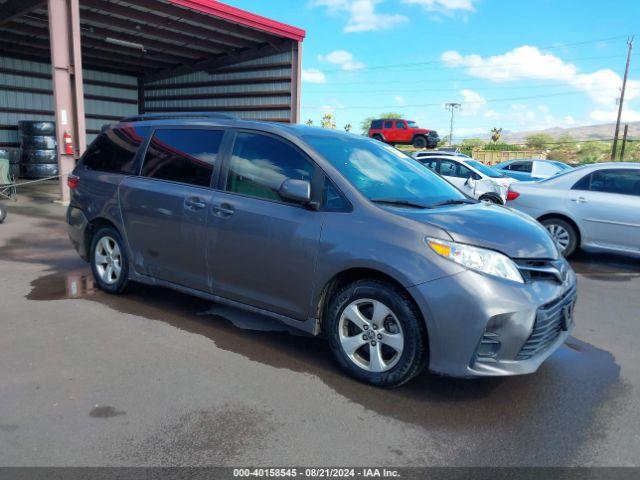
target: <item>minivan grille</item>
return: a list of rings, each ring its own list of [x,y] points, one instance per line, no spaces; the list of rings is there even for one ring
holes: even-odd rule
[[[563,260],[537,260],[528,259],[524,260],[515,260],[517,266],[526,282],[529,282],[539,280],[550,280],[558,283],[562,283],[567,279],[568,270],[566,265]]]
[[[563,317],[565,314],[565,307],[571,305],[575,302],[576,294],[576,290],[574,286],[570,291],[566,292],[562,297],[539,308],[537,312],[531,335],[518,354],[517,359],[522,360],[530,358],[543,351],[553,344],[561,332],[563,327]]]

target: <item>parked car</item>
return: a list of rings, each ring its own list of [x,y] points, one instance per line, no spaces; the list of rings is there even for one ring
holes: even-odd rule
[[[554,176],[567,170],[574,168],[560,161],[533,159],[519,159],[517,160],[511,160],[497,164],[493,168],[510,177],[522,181],[536,181]]]
[[[372,138],[392,145],[401,144],[413,145],[416,148],[435,148],[440,140],[438,133],[434,130],[430,130],[419,127],[414,121],[401,119],[378,119],[372,121],[367,135]]]
[[[476,199],[502,205],[506,203],[509,187],[512,183],[517,181],[485,165],[478,161],[463,155],[423,156],[418,153],[412,156],[431,170],[441,175],[447,180],[468,195]]]
[[[516,375],[533,372],[570,335],[577,277],[542,226],[525,214],[470,199],[452,185],[391,146],[360,136],[312,127],[235,120],[213,115],[163,115],[134,116],[104,130],[87,150],[68,179],[72,197],[67,215],[70,239],[82,258],[89,260],[97,287],[112,294],[122,293],[130,281],[162,286],[273,318],[314,335],[325,335],[338,363],[355,378],[380,386],[397,386],[417,375],[425,366],[440,374],[463,377]]]
[[[416,152],[412,154],[412,157],[418,160],[429,157],[436,156],[452,156],[468,158],[473,158],[458,151],[451,151],[439,149],[435,149],[433,150],[421,150]]]
[[[565,256],[569,256],[579,247],[589,250],[614,252],[633,255],[640,255],[640,163],[601,163],[580,167],[536,183],[518,183],[511,186],[512,193],[508,205],[530,215],[541,222],[547,229]]]

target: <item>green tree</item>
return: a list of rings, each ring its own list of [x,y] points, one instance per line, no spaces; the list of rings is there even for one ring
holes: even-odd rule
[[[350,132],[352,129],[352,125],[349,123],[348,123],[343,127],[346,132]]]
[[[462,140],[461,145],[465,147],[480,147],[484,146],[486,142],[483,140],[479,138],[470,138]]]
[[[561,161],[569,163],[573,163],[577,161],[578,144],[574,138],[568,134],[562,134],[554,144],[550,146],[550,151],[547,158]]]
[[[336,127],[335,121],[332,113],[325,113],[322,118],[321,121],[321,127],[324,128],[331,129],[335,129]]]
[[[313,120],[309,118],[306,123],[307,126],[312,126],[313,124]]]
[[[404,117],[401,114],[392,112],[383,113],[376,117],[368,117],[362,120],[360,126],[362,134],[366,135],[370,127],[372,121],[376,119],[399,119]]]
[[[536,134],[533,134],[526,137],[525,141],[527,146],[534,149],[538,150],[542,150],[546,149],[548,145],[554,142],[554,138],[549,135],[544,133],[540,133]]]

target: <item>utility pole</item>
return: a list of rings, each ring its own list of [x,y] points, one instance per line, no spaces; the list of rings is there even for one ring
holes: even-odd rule
[[[452,138],[453,133],[454,117],[454,111],[459,109],[461,108],[461,104],[459,103],[451,102],[445,104],[445,108],[451,112],[450,123],[450,128],[449,143],[450,147],[453,143]]]
[[[625,149],[627,140],[628,130],[628,124],[625,124],[624,128],[622,144],[620,155],[620,161],[624,160]]]
[[[621,94],[619,101],[619,106],[612,149],[611,156],[611,160],[615,162],[617,150],[617,144],[618,138],[624,99],[625,92],[631,56],[633,44],[634,37],[632,35],[627,42],[628,48],[625,71],[623,79]]]

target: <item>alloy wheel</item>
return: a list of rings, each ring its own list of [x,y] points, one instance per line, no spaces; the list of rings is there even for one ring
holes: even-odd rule
[[[571,240],[569,232],[563,227],[559,225],[555,224],[549,224],[545,226],[548,231],[553,239],[561,250],[562,252],[566,251],[566,250],[569,245]]]
[[[104,236],[96,244],[94,255],[95,263],[97,272],[103,282],[109,285],[117,283],[120,277],[122,269],[122,257],[120,249],[115,239],[109,236]]]
[[[401,325],[395,315],[388,306],[379,301],[371,299],[357,299],[349,304],[343,311],[338,324],[339,332],[339,338],[343,351],[352,362],[364,370],[377,373],[386,371],[394,367],[400,358],[404,347],[404,337]]]

